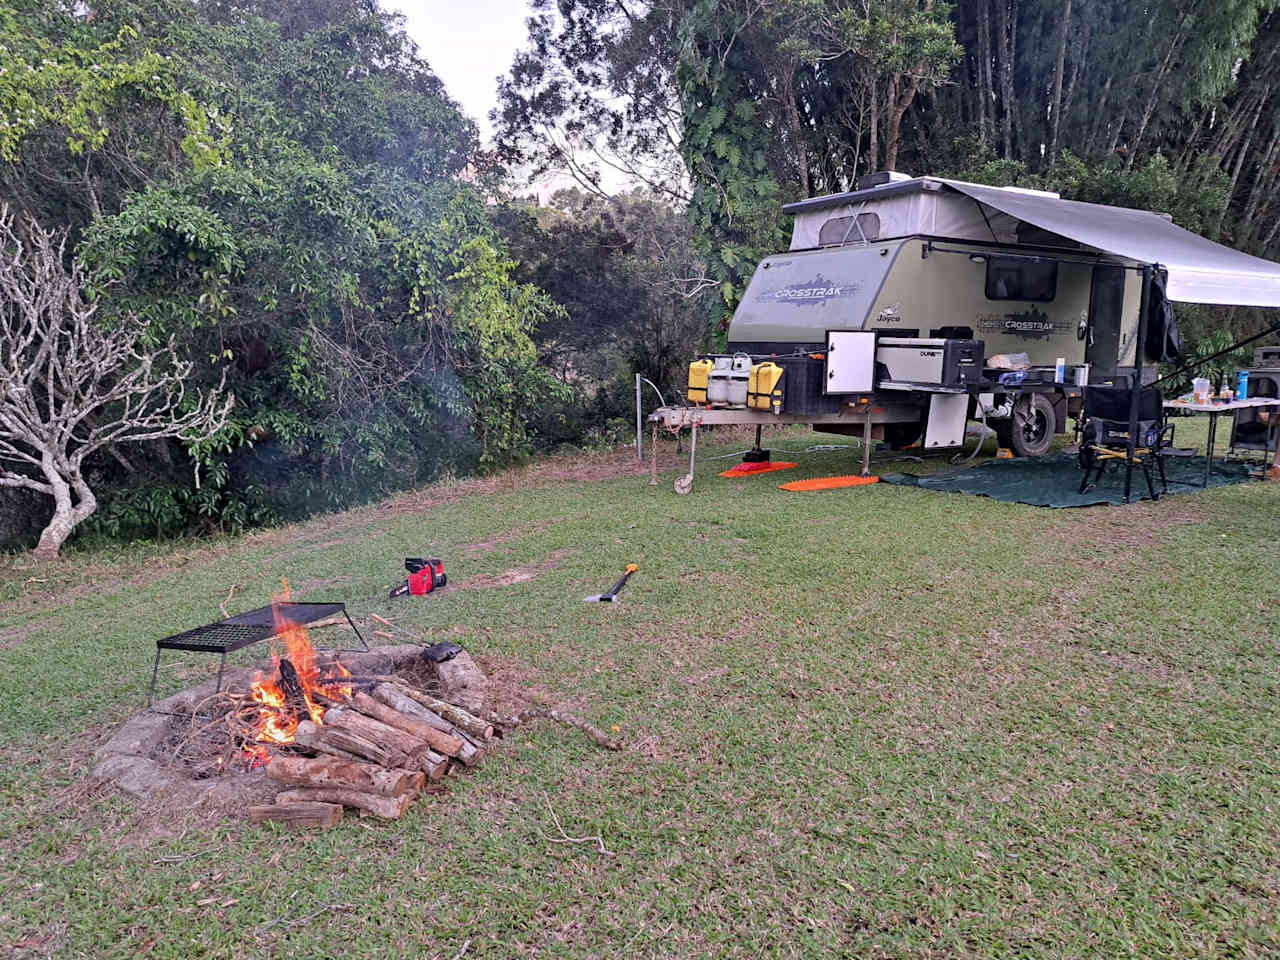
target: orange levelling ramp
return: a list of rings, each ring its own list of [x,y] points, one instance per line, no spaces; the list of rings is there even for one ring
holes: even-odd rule
[[[719,474],[723,477],[736,477],[749,476],[757,474],[789,469],[796,467],[799,464],[792,462],[780,462],[774,463],[764,461],[760,462],[747,462],[741,463]]]
[[[780,489],[788,491],[813,491],[869,485],[879,482],[879,476],[845,475],[830,477],[814,478],[789,482],[780,485]]]

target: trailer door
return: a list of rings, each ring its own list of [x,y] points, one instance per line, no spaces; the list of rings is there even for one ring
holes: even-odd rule
[[[1118,364],[1124,300],[1126,272],[1124,268],[1112,266],[1098,265],[1093,268],[1085,359],[1091,366],[1091,374],[1109,375],[1114,373]]]

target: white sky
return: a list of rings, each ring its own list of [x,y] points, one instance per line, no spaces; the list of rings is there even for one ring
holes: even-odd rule
[[[525,20],[529,13],[527,0],[382,0],[383,8],[405,14],[407,32],[417,44],[422,55],[443,82],[450,96],[460,103],[465,113],[478,123],[485,141],[489,142],[491,131],[487,113],[497,104],[497,77],[509,70],[515,51],[526,44],[527,34]]]

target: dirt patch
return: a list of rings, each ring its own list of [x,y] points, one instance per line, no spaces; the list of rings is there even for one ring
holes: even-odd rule
[[[512,568],[495,575],[480,575],[470,577],[458,585],[463,589],[483,589],[509,586],[530,581],[557,567],[564,558],[575,552],[571,550],[559,550],[550,554],[543,560],[536,564]]]
[[[1119,550],[1145,549],[1162,546],[1166,541],[1169,531],[1203,522],[1206,518],[1203,509],[1183,499],[1155,501],[1146,501],[1113,509],[1089,511],[1045,535],[1070,550],[1082,548],[1111,548]]]
[[[478,664],[488,679],[487,692],[493,711],[500,716],[512,716],[531,706],[573,710],[582,708],[582,701],[566,699],[555,694],[546,684],[540,673],[515,657],[495,654],[473,654]]]
[[[465,559],[473,559],[490,552],[505,544],[530,536],[553,525],[552,521],[546,521],[531,526],[513,529],[484,540],[462,545],[458,550]]]
[[[13,649],[19,646],[35,633],[48,628],[54,625],[54,621],[45,619],[33,621],[13,627],[0,628],[0,650]]]

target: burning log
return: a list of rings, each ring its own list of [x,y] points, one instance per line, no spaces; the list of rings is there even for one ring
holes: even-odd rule
[[[452,704],[410,687],[396,677],[383,678],[406,695],[461,730],[485,742],[493,737],[493,726],[474,716],[465,710]]]
[[[257,823],[268,821],[278,822],[298,827],[311,827],[330,828],[342,823],[344,813],[343,806],[339,803],[305,801],[299,801],[278,803],[273,805],[250,806],[248,810],[250,821]]]
[[[278,667],[280,679],[280,687],[284,694],[286,708],[292,712],[298,720],[311,719],[310,707],[303,682],[291,660],[287,658],[281,658]]]
[[[409,794],[396,797],[388,797],[352,789],[334,788],[303,788],[283,791],[276,796],[277,803],[288,805],[317,802],[362,810],[386,819],[399,819],[415,797]]]
[[[475,765],[483,758],[484,752],[467,734],[403,693],[400,689],[391,684],[382,683],[370,692],[373,699],[388,708],[424,726],[428,726],[439,732],[447,734],[460,740],[462,744],[459,753],[453,754],[467,766]]]
[[[268,777],[279,782],[314,788],[349,788],[388,797],[396,797],[419,792],[422,784],[415,773],[407,770],[394,770],[333,757],[301,758],[278,756],[266,767]]]
[[[340,757],[371,762],[384,767],[406,769],[412,764],[411,759],[402,752],[371,741],[354,733],[327,725],[320,726],[308,721],[300,723],[295,734],[296,743],[313,751]]]
[[[420,739],[427,743],[433,750],[444,755],[461,759],[464,752],[471,756],[468,766],[476,763],[475,749],[467,750],[468,745],[459,738],[440,731],[420,720],[394,709],[360,691],[352,700],[353,707],[368,716]]]

